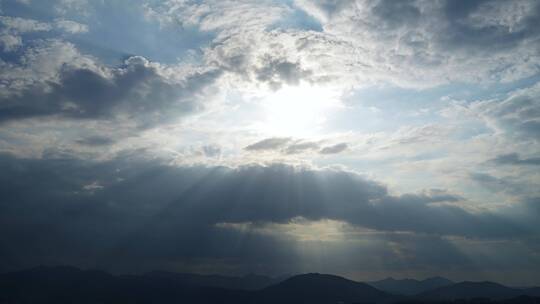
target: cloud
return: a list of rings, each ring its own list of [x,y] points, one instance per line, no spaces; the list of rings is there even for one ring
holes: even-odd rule
[[[470,174],[470,178],[474,181],[480,184],[491,191],[494,191],[498,193],[506,193],[518,195],[522,195],[527,193],[527,185],[522,184],[515,181],[511,178],[507,177],[497,177],[484,173],[474,172]]]
[[[71,34],[75,34],[88,32],[88,26],[71,20],[61,19],[57,19],[53,22],[44,22],[26,18],[6,16],[0,16],[0,24],[4,25],[0,31],[0,44],[5,52],[13,52],[23,46],[22,40],[24,35],[28,36],[28,34],[43,32],[50,32],[56,29],[63,32]]]
[[[243,149],[250,151],[272,150],[276,150],[281,148],[291,141],[291,139],[289,138],[275,137],[273,138],[267,138],[247,146]]]
[[[540,83],[536,83],[532,85],[524,88],[514,90],[498,98],[470,102],[466,103],[460,102],[455,102],[442,111],[443,115],[449,117],[456,117],[459,115],[464,118],[480,119],[492,130],[498,135],[513,139],[514,142],[521,141],[534,141],[538,142],[540,139],[540,120],[538,119],[540,112]]]
[[[202,148],[204,155],[208,157],[218,157],[221,155],[221,151],[222,152],[220,147],[216,145],[206,145],[202,147]]]
[[[540,9],[535,1],[518,1],[514,2],[498,1],[464,3],[452,1],[441,1],[433,4],[423,1],[350,1],[337,3],[325,1],[310,2],[298,0],[297,4],[321,22],[325,33],[333,35],[343,41],[347,41],[362,54],[361,60],[351,64],[353,70],[371,72],[372,77],[380,77],[403,85],[420,86],[422,80],[431,84],[444,83],[448,81],[485,81],[498,80],[509,81],[533,75],[539,71],[531,65],[531,60],[538,63],[539,57],[535,51],[540,33],[537,26]],[[386,67],[394,76],[383,71]],[[516,52],[525,57],[515,57]],[[337,60],[347,61],[346,57]]]
[[[344,151],[348,148],[348,144],[346,143],[340,143],[338,144],[322,148],[319,152],[321,154],[335,154],[340,153]]]
[[[294,143],[287,146],[283,151],[286,154],[294,154],[301,153],[314,150],[319,149],[320,146],[319,143],[307,141],[298,141]]]
[[[1,44],[4,51],[5,52],[10,52],[14,51],[19,48],[22,44],[22,38],[19,36],[3,33],[4,34],[0,34],[0,46]]]
[[[35,20],[16,17],[4,16],[0,16],[0,22],[3,26],[0,30],[0,44],[2,47],[4,52],[12,52],[16,50],[23,45],[22,40],[21,34],[44,31],[49,31],[53,29],[52,25],[48,23],[40,22]]]
[[[83,145],[90,146],[104,146],[112,144],[116,141],[115,140],[111,138],[103,136],[90,136],[76,140],[76,143]]]
[[[538,157],[526,158],[521,158],[519,154],[517,153],[511,153],[507,154],[502,154],[491,160],[491,162],[502,165],[540,165],[540,158]]]
[[[0,16],[0,22],[5,26],[4,30],[6,30],[17,33],[24,33],[42,31],[49,31],[53,29],[51,25],[45,22],[40,22],[35,20],[16,17],[4,16]]]
[[[309,153],[316,151],[321,154],[336,154],[345,151],[348,147],[348,143],[340,143],[324,147],[321,148],[321,143],[313,141],[308,141],[300,139],[285,138],[279,137],[274,137],[272,138],[267,138],[247,146],[243,149],[250,151],[271,151],[286,155],[291,155],[303,153]]]
[[[65,32],[72,34],[86,33],[89,30],[87,25],[83,24],[70,20],[61,19],[57,19],[55,22],[56,27]]]
[[[0,108],[0,124],[13,120],[51,115],[74,119],[123,119],[131,120],[141,127],[151,126],[168,121],[199,110],[204,107],[199,98],[207,87],[219,78],[221,72],[215,69],[197,70],[188,73],[178,72],[183,78],[172,78],[169,71],[164,67],[139,56],[128,57],[121,66],[111,68],[102,66],[91,57],[80,54],[72,44],[58,41],[51,41],[26,52],[24,59],[28,64],[24,66],[7,66],[5,72],[0,76],[4,82],[4,89],[0,97],[2,104]]]
[[[0,218],[5,232],[1,241],[2,255],[0,268],[4,269],[51,263],[66,263],[78,265],[96,265],[108,269],[149,269],[187,265],[191,267],[213,267],[214,271],[231,267],[254,267],[263,261],[267,271],[273,267],[296,269],[302,256],[296,250],[294,233],[259,233],[268,229],[285,229],[300,218],[309,226],[312,221],[325,230],[324,220],[342,222],[351,227],[347,238],[371,239],[368,247],[357,246],[365,243],[347,242],[351,247],[339,249],[360,252],[367,250],[393,256],[395,263],[426,263],[430,253],[421,249],[434,244],[433,240],[453,236],[507,240],[511,238],[525,239],[538,231],[534,218],[522,216],[535,204],[519,204],[520,212],[510,210],[470,212],[452,203],[464,200],[446,191],[436,190],[398,195],[389,194],[384,185],[344,171],[308,169],[277,164],[265,167],[256,165],[236,168],[192,166],[176,167],[157,162],[125,158],[102,162],[91,162],[73,159],[18,159],[3,154],[0,158]],[[397,248],[411,251],[413,242],[418,242],[418,260],[412,256],[394,256]],[[267,228],[252,230],[224,229],[228,227],[251,227],[245,223]],[[394,245],[390,252],[386,244],[391,240]],[[344,254],[336,251],[332,260]],[[411,234],[407,239],[398,235],[404,233]],[[431,260],[431,266],[443,263]],[[329,250],[339,250],[329,245]]]
[[[267,55],[261,68],[256,70],[257,80],[264,82],[268,82],[273,89],[279,89],[283,83],[290,85],[298,85],[301,79],[308,78],[311,72],[303,69],[298,62],[292,63],[282,59],[271,58],[271,55]]]

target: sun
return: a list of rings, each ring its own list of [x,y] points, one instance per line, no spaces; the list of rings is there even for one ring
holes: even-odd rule
[[[263,120],[260,126],[262,132],[276,136],[283,136],[302,137],[313,136],[319,134],[323,131],[324,124],[332,110],[339,105],[337,92],[329,88],[302,84],[297,86],[285,86],[276,91],[269,94],[262,99]]]

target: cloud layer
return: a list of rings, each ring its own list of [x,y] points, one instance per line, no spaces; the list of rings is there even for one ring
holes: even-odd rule
[[[277,225],[286,231],[291,223],[321,222],[319,230],[332,229],[332,224],[323,224],[328,220],[346,223],[350,229],[341,231],[347,239],[370,240],[382,248],[371,248],[371,245],[341,248],[352,254],[357,250],[377,250],[390,255],[392,246],[407,247],[413,239],[421,246],[428,246],[429,240],[459,237],[487,240],[529,239],[539,233],[535,222],[538,212],[534,202],[525,202],[502,213],[483,212],[473,213],[454,204],[464,199],[438,189],[416,194],[390,195],[384,185],[347,172],[332,170],[318,170],[280,165],[264,167],[257,165],[237,168],[173,167],[155,162],[116,160],[105,163],[93,163],[77,160],[44,160],[16,159],[4,154],[1,161],[1,220],[4,233],[2,244],[2,268],[7,269],[35,264],[66,262],[82,265],[99,265],[116,269],[146,269],[154,267],[190,267],[189,260],[204,259],[191,265],[195,268],[207,258],[210,264],[229,259],[245,271],[264,260],[260,267],[266,270],[296,262],[303,257],[295,249],[300,240],[289,237]],[[408,258],[433,269],[439,267],[422,257],[422,248]],[[235,229],[234,225],[248,225],[249,230]],[[264,227],[268,233],[258,233],[256,227]],[[394,263],[407,262],[394,255]],[[469,267],[464,263],[455,267]],[[353,267],[366,267],[361,263]],[[31,183],[32,191],[26,189]]]

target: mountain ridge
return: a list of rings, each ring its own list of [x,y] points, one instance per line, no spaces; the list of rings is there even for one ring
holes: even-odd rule
[[[436,288],[450,285],[455,283],[454,282],[443,277],[435,276],[436,277],[431,277],[421,280],[407,278],[403,279],[395,279],[390,277],[377,281],[365,282],[368,284],[378,289],[391,293],[399,295],[407,295],[409,296],[414,295]]]
[[[460,299],[473,299],[465,303],[476,303],[476,298],[508,301],[500,303],[540,303],[540,291],[539,287],[519,289],[509,287],[493,282],[461,282],[433,289],[414,296],[399,296],[378,289],[366,283],[358,282],[334,275],[315,273],[300,274],[259,289],[242,289],[226,288],[222,286],[236,286],[244,284],[243,280],[264,281],[269,277],[257,275],[247,275],[243,277],[232,277],[217,275],[205,275],[155,271],[137,275],[115,275],[99,270],[84,270],[69,266],[42,266],[20,271],[0,274],[0,303],[55,303],[59,304],[70,303],[100,304],[136,303],[181,303],[196,304],[225,303],[245,304],[294,303],[326,304],[345,303],[376,303],[380,304],[399,303],[438,303]],[[400,280],[390,278],[380,281],[393,282],[444,282],[444,278],[430,278],[420,281],[412,279]]]

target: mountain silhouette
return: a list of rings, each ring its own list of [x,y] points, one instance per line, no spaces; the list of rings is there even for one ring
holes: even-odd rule
[[[263,303],[311,303],[315,304],[332,303],[378,303],[391,300],[394,296],[366,284],[353,281],[338,276],[323,274],[312,273],[295,276],[275,285],[266,288],[259,292],[257,298]]]
[[[437,288],[454,284],[455,283],[445,278],[439,277],[433,277],[422,280],[410,279],[399,279],[387,278],[379,281],[367,282],[370,285],[380,290],[395,294],[402,295],[413,295]]]
[[[92,270],[83,270],[73,267],[38,267],[22,271],[0,274],[0,304],[29,304],[33,303],[76,304],[121,304],[125,303],[152,304],[178,303],[193,304],[227,303],[242,304],[299,303],[320,304],[341,303],[348,304],[371,303],[383,304],[398,303],[442,303],[456,299],[470,299],[458,301],[463,304],[490,303],[507,304],[540,303],[540,298],[534,297],[540,295],[540,288],[510,288],[493,282],[464,282],[433,289],[414,296],[396,296],[364,283],[357,282],[333,275],[312,273],[294,276],[269,286],[259,289],[255,286],[264,286],[274,279],[263,276],[253,275],[242,277],[191,274],[156,271],[138,275],[113,275],[102,271]],[[477,298],[489,298],[494,300],[477,300]],[[442,280],[427,280],[436,283]],[[505,302],[492,302],[496,300],[502,300]]]
[[[170,279],[176,282],[177,284],[186,286],[213,287],[229,289],[250,290],[258,290],[280,282],[285,279],[281,277],[277,278],[273,278],[261,275],[251,274],[241,277],[237,277],[217,275],[204,275],[188,273],[181,273],[161,271],[153,271],[144,274],[144,276],[152,278]]]
[[[133,275],[125,275],[115,276],[101,271],[81,270],[76,267],[39,267],[23,271],[4,274],[0,275],[0,303],[83,303],[87,304],[100,303],[195,303],[199,304],[214,303],[221,301],[225,303],[247,303],[249,293],[245,291],[181,284],[171,278]]]
[[[525,295],[532,296],[537,296],[538,288],[530,288],[522,289],[512,288],[493,282],[470,282],[466,281],[447,286],[442,287],[427,291],[418,295],[418,298],[422,299],[437,300],[445,300],[466,299],[477,298],[500,299],[507,299]]]

